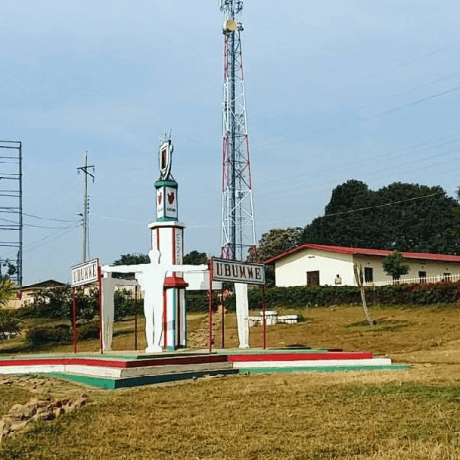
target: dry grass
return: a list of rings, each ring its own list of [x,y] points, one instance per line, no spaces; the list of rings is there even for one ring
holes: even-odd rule
[[[270,459],[336,459],[423,460],[460,459],[460,325],[457,308],[372,309],[371,314],[379,323],[374,329],[361,325],[363,312],[355,307],[313,309],[302,312],[306,321],[297,325],[268,327],[269,346],[304,344],[314,347],[337,347],[345,349],[367,350],[396,357],[400,361],[417,363],[408,371],[312,373],[238,376],[219,379],[208,379],[110,392],[92,391],[90,405],[78,412],[45,425],[38,425],[34,431],[6,441],[0,457],[7,459]],[[204,315],[189,315],[195,347],[206,345],[207,322]],[[131,322],[117,324],[116,347],[132,343]],[[233,315],[227,315],[226,346],[236,346],[236,329]],[[251,328],[251,344],[261,344],[261,328]],[[0,388],[0,398],[7,398],[13,387]],[[215,321],[216,346],[220,340],[218,316]],[[16,393],[10,402],[15,402],[28,395]],[[3,412],[9,401],[0,406]]]
[[[180,384],[149,387],[112,393],[93,393],[93,403],[73,416],[63,417],[47,426],[40,426],[33,432],[6,442],[2,458],[47,459],[270,459],[434,459],[459,458],[460,446],[459,365],[456,378],[441,367],[429,371],[422,365],[410,371],[377,373],[367,372],[322,374],[261,375],[202,380]]]
[[[277,309],[281,313],[297,313],[303,316],[304,321],[295,325],[279,325],[267,327],[268,347],[287,347],[300,344],[316,348],[341,348],[348,351],[355,350],[370,350],[376,355],[389,355],[397,361],[404,361],[416,351],[435,351],[441,356],[440,350],[450,343],[460,341],[460,311],[458,307],[440,307],[394,308],[370,308],[372,318],[378,322],[374,329],[365,324],[363,310],[358,307],[339,307],[290,310]],[[235,314],[226,314],[225,341],[227,347],[237,347],[237,332]],[[250,331],[250,342],[253,347],[262,347],[262,327],[253,327]],[[215,318],[215,329],[216,345],[220,347],[221,339],[220,318]],[[454,362],[459,362],[460,353]],[[452,350],[452,357],[456,346]]]

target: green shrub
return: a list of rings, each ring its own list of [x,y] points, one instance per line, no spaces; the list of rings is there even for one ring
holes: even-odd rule
[[[73,329],[71,326],[64,324],[53,326],[38,326],[28,330],[26,334],[26,339],[32,346],[37,347],[52,343],[71,343],[73,340]],[[99,320],[94,320],[77,326],[77,340],[97,339],[100,337],[99,332]]]
[[[39,347],[39,346],[51,343],[69,343],[72,339],[72,330],[70,326],[66,325],[59,325],[54,327],[46,326],[38,326],[28,330],[26,335],[26,339],[31,345]]]
[[[94,339],[95,337],[96,339],[100,338],[99,320],[98,322],[98,320],[94,320],[82,325],[77,329],[78,333],[78,340]]]
[[[135,301],[133,293],[128,290],[124,289],[115,291],[114,296],[114,317],[116,322],[128,316],[134,315],[134,307]],[[137,309],[138,315],[143,315],[143,299],[139,298],[137,300]]]
[[[359,287],[349,286],[299,286],[297,287],[274,287],[265,289],[265,300],[267,309],[282,307],[318,307],[336,305],[361,305],[361,300]],[[366,296],[368,304],[390,305],[422,305],[445,304],[455,304],[460,303],[460,282],[441,282],[429,284],[415,284],[411,285],[405,284],[366,288]],[[248,289],[249,309],[258,310],[262,309],[262,288]],[[231,295],[224,304],[229,311],[235,311],[235,296]]]
[[[185,296],[186,300],[186,308],[187,312],[207,312],[209,308],[208,303],[208,291],[187,291]]]
[[[10,334],[18,334],[21,329],[21,320],[16,316],[16,311],[0,309],[0,340],[9,337]]]

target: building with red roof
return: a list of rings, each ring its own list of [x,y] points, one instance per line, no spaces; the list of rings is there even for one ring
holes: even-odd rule
[[[382,266],[382,259],[393,252],[389,250],[383,250],[312,244],[302,244],[265,261],[265,264],[275,264],[275,272],[276,286],[332,285],[356,285],[353,268],[354,264],[362,266],[366,284],[382,285],[393,283],[392,278],[385,273]],[[460,256],[452,255],[425,253],[402,252],[405,264],[409,265],[409,271],[407,275],[401,277],[400,282],[434,282],[444,280],[460,280]]]

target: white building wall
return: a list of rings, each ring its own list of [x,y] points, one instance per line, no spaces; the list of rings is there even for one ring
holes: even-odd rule
[[[335,280],[337,273],[342,277],[342,285],[356,286],[353,268],[354,263],[364,268],[369,267],[373,269],[373,282],[392,281],[391,277],[384,272],[381,257],[345,254],[309,249],[305,249],[296,253],[289,255],[275,263],[275,284],[280,287],[299,286],[307,286],[307,271],[319,271],[319,281],[321,286],[328,285],[335,285]],[[447,273],[454,275],[460,275],[460,264],[454,263],[404,259],[404,263],[409,265],[409,271],[407,275],[401,277],[401,280],[419,278],[419,271],[425,271],[427,278],[434,276],[441,276]]]
[[[409,271],[407,275],[401,276],[401,280],[418,278],[420,270],[426,272],[427,278],[434,276],[442,276],[446,273],[450,273],[452,275],[460,275],[460,264],[449,262],[439,262],[419,260],[404,259],[404,264],[409,265]],[[386,274],[383,269],[382,262],[382,258],[361,256],[354,256],[355,263],[364,267],[372,267],[374,270],[374,282],[385,281],[391,281],[392,277]]]
[[[276,286],[284,287],[293,286],[305,286],[307,283],[307,272],[312,271],[320,271],[319,279],[320,285],[335,285],[335,278],[338,273],[342,279],[342,285],[354,285],[354,280],[352,255],[335,253],[310,249],[306,249],[290,255],[275,263],[275,282]]]

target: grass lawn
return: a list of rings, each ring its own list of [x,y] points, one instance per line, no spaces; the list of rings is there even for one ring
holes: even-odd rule
[[[304,344],[313,347],[327,347],[372,351],[377,355],[388,355],[400,362],[414,363],[409,371],[312,373],[234,376],[106,392],[99,390],[91,391],[89,404],[77,412],[63,416],[54,421],[37,425],[33,431],[5,440],[0,457],[7,459],[326,459],[460,459],[460,330],[459,313],[456,307],[439,307],[400,309],[371,309],[371,315],[378,323],[374,329],[363,324],[363,311],[356,307],[302,309],[305,321],[296,325],[277,325],[268,328],[269,346]],[[12,404],[29,399],[27,389],[0,384],[0,412],[5,413]],[[206,346],[207,315],[189,315],[190,340],[196,348]],[[116,325],[115,348],[127,345],[132,349],[132,321],[124,321]],[[226,346],[236,346],[236,329],[234,314],[227,316]],[[251,331],[251,345],[261,344],[261,327],[253,327]],[[220,317],[215,317],[216,346],[220,343]],[[88,341],[80,346],[97,349],[98,341]],[[66,351],[58,346],[51,351]]]

